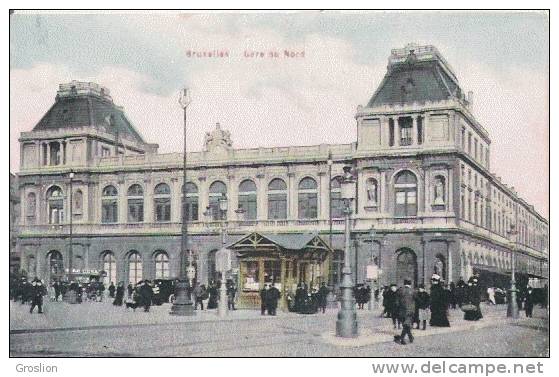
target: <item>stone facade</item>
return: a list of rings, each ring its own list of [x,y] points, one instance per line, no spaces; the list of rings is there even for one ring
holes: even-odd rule
[[[276,233],[317,233],[336,250],[344,249],[344,221],[340,217],[337,180],[345,165],[352,165],[357,179],[357,192],[352,219],[352,265],[357,283],[366,279],[366,266],[375,263],[381,268],[380,282],[386,284],[410,277],[418,283],[426,282],[435,270],[449,282],[470,276],[475,270],[488,270],[505,276],[511,269],[511,249],[516,248],[518,271],[532,277],[548,277],[548,222],[490,171],[490,137],[473,116],[473,97],[463,95],[452,69],[433,46],[410,46],[392,51],[387,74],[367,106],[357,107],[357,141],[350,144],[234,149],[231,135],[220,126],[206,134],[204,150],[187,155],[187,179],[193,191],[186,196],[194,206],[189,207],[188,238],[200,282],[214,278],[214,251],[222,247],[221,227],[227,227],[226,243],[230,243],[251,232]],[[182,153],[158,154],[156,145],[145,143],[129,123],[113,128],[111,110],[125,119],[121,109],[112,103],[107,90],[92,83],[70,83],[61,87],[52,110],[51,121],[21,135],[21,169],[18,179],[22,210],[20,244],[22,267],[31,275],[47,278],[60,273],[60,266],[67,268],[72,237],[72,268],[79,270],[109,270],[110,280],[129,281],[132,271],[144,278],[178,277],[181,234]],[[341,253],[335,251],[315,274],[336,285],[341,267]],[[103,101],[105,107],[85,106],[86,115],[74,112],[71,119],[64,119],[64,108],[73,102],[59,103],[69,98]],[[224,185],[229,205],[225,224],[213,214],[205,216],[218,196]],[[508,233],[514,223],[517,235]]]

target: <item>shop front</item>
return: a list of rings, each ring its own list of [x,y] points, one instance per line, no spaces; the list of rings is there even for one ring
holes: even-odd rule
[[[319,236],[311,234],[268,234],[255,232],[244,237],[228,247],[236,253],[239,263],[239,307],[253,309],[260,308],[260,290],[264,288],[265,284],[273,284],[281,291],[280,309],[287,309],[287,298],[289,294],[293,295],[298,284],[304,282],[310,287],[317,286],[326,281],[328,271],[327,260],[331,250],[328,246]]]

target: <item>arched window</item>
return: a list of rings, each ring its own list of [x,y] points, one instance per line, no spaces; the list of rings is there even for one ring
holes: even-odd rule
[[[129,254],[128,261],[128,277],[129,283],[134,284],[138,283],[142,278],[143,271],[142,269],[143,265],[142,263],[142,259],[140,255],[137,251],[133,251]]]
[[[189,221],[198,221],[199,217],[198,216],[199,208],[198,199],[199,199],[197,186],[191,182],[187,182],[185,187],[186,191],[186,198],[183,198],[183,211],[186,211],[186,219]],[[183,190],[180,194],[182,195]],[[182,222],[182,216],[181,219]]]
[[[342,250],[334,250],[332,257],[332,260],[330,264],[330,284],[336,286],[341,283],[342,275],[343,262],[344,256]]]
[[[104,188],[102,192],[102,217],[101,219],[102,223],[114,223],[118,222],[118,191],[114,186],[110,185]]]
[[[165,183],[160,183],[155,187],[154,192],[154,198],[155,220],[157,222],[167,222],[171,220],[171,192],[169,186]]]
[[[27,195],[26,208],[26,215],[27,219],[31,222],[35,220],[36,216],[36,194],[32,192]]]
[[[218,250],[212,250],[208,253],[207,262],[208,283],[213,281],[215,282],[219,280],[220,278],[216,268],[216,254]]]
[[[302,179],[299,183],[298,190],[298,217],[301,219],[316,219],[318,215],[318,211],[317,200],[318,197],[317,192],[317,184],[315,180],[309,177],[307,177]]]
[[[395,216],[399,217],[416,216],[417,214],[417,180],[415,176],[412,172],[406,170],[399,173],[396,177],[394,182],[395,200]]]
[[[59,280],[64,274],[63,258],[61,253],[56,250],[51,250],[47,255],[48,264],[49,268],[49,277],[50,281]]]
[[[445,177],[441,176],[442,175],[438,175],[434,178],[432,191],[433,199],[433,210],[444,210],[446,202],[446,182]],[[477,222],[477,202],[475,208],[476,212],[475,218]]]
[[[398,285],[403,284],[404,280],[407,279],[411,280],[413,285],[416,286],[417,284],[418,267],[417,262],[417,256],[412,250],[404,248],[397,251],[396,264],[396,281]]]
[[[331,206],[331,218],[344,218],[344,205],[343,200],[341,196],[341,182],[343,178],[340,176],[334,177],[331,181],[331,190],[330,194]]]
[[[128,222],[135,223],[144,221],[144,204],[143,191],[142,187],[138,184],[134,184],[128,188]]]
[[[73,199],[72,214],[75,215],[81,215],[83,210],[83,192],[79,189],[73,193]]]
[[[116,259],[113,252],[109,251],[105,251],[102,257],[102,268],[106,275],[103,279],[104,284],[108,285],[112,282],[116,284]]]
[[[275,177],[268,185],[268,219],[272,220],[281,219],[287,219],[287,186],[285,182],[281,179]]]
[[[223,182],[219,181],[215,181],[210,185],[209,192],[209,202],[210,212],[213,220],[221,220],[221,214],[219,206],[219,200],[223,195],[227,193],[227,187]]]
[[[366,190],[367,206],[371,206],[374,207],[378,206],[379,201],[379,197],[378,195],[379,191],[378,186],[379,188],[378,181],[374,178],[369,178],[366,182]]]
[[[241,182],[239,186],[238,205],[239,209],[244,209],[244,218],[247,220],[255,220],[257,217],[257,196],[256,187],[255,183],[251,180],[248,179]]]
[[[47,192],[47,196],[49,220],[49,224],[61,224],[64,220],[64,202],[63,193],[59,186],[52,186]]]
[[[157,251],[155,254],[155,279],[165,279],[169,278],[169,258],[168,254],[164,251]]]

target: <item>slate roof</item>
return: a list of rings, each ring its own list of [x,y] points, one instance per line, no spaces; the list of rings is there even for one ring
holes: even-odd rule
[[[122,109],[116,106],[111,100],[97,96],[93,94],[79,94],[81,95],[57,97],[56,101],[34,128],[33,131],[45,131],[63,128],[70,128],[87,126],[98,127],[102,127],[108,132],[114,134],[118,132],[121,136],[125,134],[142,143],[146,143],[135,129],[127,118]]]
[[[407,59],[406,61],[390,65],[386,74],[383,80],[370,100],[367,107],[373,107],[390,104],[400,104],[417,102],[422,103],[429,101],[440,101],[455,97],[461,98],[463,96],[460,88],[457,82],[448,75],[437,60],[423,61],[415,61],[412,59]]]
[[[328,247],[326,242],[323,241],[319,236],[315,234],[303,233],[283,234],[279,234],[267,233],[256,232],[258,235],[267,239],[273,243],[286,250],[298,251],[305,250],[309,245],[314,238],[319,238],[322,243],[325,247]],[[255,233],[248,234],[250,235],[245,235],[225,247],[230,247],[234,246],[241,241],[249,237]]]

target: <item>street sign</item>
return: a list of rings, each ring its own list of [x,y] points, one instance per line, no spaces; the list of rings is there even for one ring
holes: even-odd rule
[[[231,255],[230,250],[226,248],[223,248],[216,252],[216,270],[219,272],[226,272],[230,270],[231,270]]]

